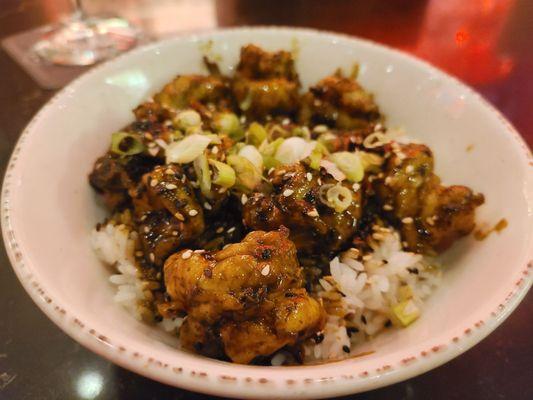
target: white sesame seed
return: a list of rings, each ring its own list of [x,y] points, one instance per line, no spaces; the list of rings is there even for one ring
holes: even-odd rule
[[[143,254],[143,252],[142,251],[139,251],[135,252],[135,254],[137,257],[141,257]]]
[[[185,220],[184,216],[179,212],[176,212],[174,215],[178,220],[183,221]]]
[[[287,189],[283,191],[283,195],[284,197],[288,197],[292,195],[294,192],[294,191],[290,189]]]
[[[170,175],[174,175],[174,170],[170,169],[172,168],[168,168],[165,170],[165,174]]]
[[[178,231],[172,231],[172,235],[174,236],[178,236]]]
[[[353,192],[357,192],[360,188],[360,184],[358,183],[354,183],[352,186],[352,189],[355,191]]]
[[[322,185],[322,182],[320,176],[317,180],[318,185]]]
[[[188,212],[189,216],[195,217],[194,216],[198,215],[198,211],[194,209],[193,209]]]
[[[411,217],[406,217],[402,219],[402,221],[401,219],[402,223],[407,224],[413,223],[413,218]]]
[[[243,206],[244,205],[246,204],[248,200],[248,196],[246,194],[242,194],[241,198],[241,202]]]
[[[318,133],[323,133],[327,131],[328,129],[329,128],[325,125],[318,125],[313,128],[313,132]]]
[[[146,225],[143,229],[145,233],[148,233],[150,230],[151,229],[147,226]]]
[[[246,122],[246,116],[244,115],[243,114],[240,118],[240,123],[243,124]]]
[[[282,120],[282,125],[289,125],[291,121],[290,120],[289,118],[286,118]]]
[[[312,210],[308,212],[307,213],[308,216],[313,217],[318,217],[319,215],[318,211],[315,209]]]
[[[171,184],[167,184],[166,183],[165,188],[169,190],[177,189],[177,186],[175,184],[169,183]]]
[[[147,140],[151,140],[149,141],[153,140],[153,135],[151,133],[147,132],[145,134],[144,132],[144,136]]]
[[[222,194],[226,192],[227,188],[223,187],[221,187],[218,191],[219,194]]]
[[[268,170],[268,175],[269,175],[276,169],[273,167]]]
[[[378,233],[373,233],[372,236],[374,239],[379,240],[384,240],[385,237],[382,234]]]
[[[309,172],[307,172],[306,175],[306,179],[310,182],[312,179],[312,174]]]
[[[388,175],[385,179],[384,183],[386,184],[384,185],[390,185],[390,184],[392,180],[393,179],[389,176]]]
[[[168,146],[166,142],[164,140],[160,139],[155,139],[155,141],[159,147],[163,148],[164,149]]]
[[[270,265],[268,264],[266,265],[265,266],[261,271],[261,273],[263,276],[267,276],[269,274],[270,270]]]
[[[224,228],[222,227],[220,227],[216,229],[216,233],[222,233],[224,230]]]
[[[156,179],[152,179],[150,182],[150,186],[153,187],[157,186],[158,182],[159,183]]]
[[[198,254],[202,254],[206,252],[205,251],[204,249],[196,249],[198,250],[194,250],[194,253]]]
[[[409,246],[408,242],[404,241],[402,241],[402,245],[405,249],[406,248]]]
[[[228,229],[227,232],[227,233],[231,233],[230,234],[235,231],[236,228],[234,227],[232,227]]]
[[[368,254],[364,256],[361,258],[365,261],[369,261],[368,260],[372,259],[372,255],[370,254]]]
[[[217,154],[219,150],[217,146],[214,146],[211,150],[212,154],[216,154],[215,155]]]
[[[188,250],[183,253],[182,254],[182,259],[188,259],[192,256],[193,252],[192,250]]]
[[[155,255],[154,253],[150,253],[149,256],[150,261],[153,262],[155,261]]]
[[[393,207],[389,204],[385,204],[383,207],[384,210],[389,211],[393,210]]]
[[[408,165],[405,170],[407,172],[405,173],[412,174],[410,173],[414,172],[414,166],[410,165]]]
[[[426,217],[426,222],[431,226],[435,225],[434,224],[434,222],[433,218],[429,217],[427,219]]]
[[[212,207],[208,202],[204,202],[204,208],[208,210],[212,210]]]

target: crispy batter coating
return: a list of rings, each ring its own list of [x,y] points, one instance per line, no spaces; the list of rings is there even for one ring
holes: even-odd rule
[[[219,327],[220,340],[227,356],[236,362],[247,363],[257,356],[270,354],[285,345],[295,343],[299,337],[309,336],[323,325],[323,309],[317,301],[309,297],[302,287],[304,283],[302,269],[298,262],[294,245],[288,238],[286,229],[269,232],[256,231],[247,235],[242,242],[230,245],[221,251],[200,253],[184,250],[173,255],[165,263],[164,274],[167,291],[172,301],[174,309],[187,312],[188,318],[215,329]],[[182,330],[180,336],[183,346],[196,349],[205,347],[205,343],[195,344],[205,336]],[[249,337],[245,343],[246,330],[256,331],[261,328],[265,333],[260,337]],[[259,347],[254,340],[262,340],[263,344]],[[242,329],[241,334],[235,334]]]
[[[426,145],[408,144],[406,145],[397,145],[397,150],[393,152],[385,167],[385,175],[383,179],[377,180],[375,186],[378,197],[383,205],[390,205],[393,209],[389,214],[390,218],[401,225],[402,236],[411,250],[423,253],[433,254],[441,252],[450,247],[455,240],[468,234],[475,228],[475,209],[485,201],[483,195],[473,193],[471,189],[464,186],[441,186],[440,179],[433,172],[434,162],[432,153]]]
[[[366,128],[378,122],[381,117],[377,106],[374,101],[373,96],[367,92],[354,79],[344,76],[338,72],[336,74],[326,77],[310,88],[308,93],[303,96],[299,113],[299,119],[302,124],[309,125],[324,124],[341,129],[355,129]]]
[[[357,228],[357,221],[361,217],[362,207],[362,195],[360,190],[352,194],[352,201],[349,207],[344,211],[339,213],[321,202],[320,198],[324,196],[324,190],[337,182],[330,176],[307,168],[302,164],[278,167],[271,173],[274,190],[272,194],[257,193],[249,199],[243,208],[243,219],[246,226],[252,229],[272,230],[284,225],[291,230],[291,238],[300,253],[308,255],[327,252],[334,252],[339,250],[350,241]],[[353,192],[352,187],[347,181],[341,184]]]
[[[263,119],[269,115],[289,115],[295,113],[298,106],[299,98],[298,92],[300,85],[292,56],[289,52],[281,51],[269,53],[252,44],[241,48],[241,56],[233,83],[233,92],[243,113],[250,118]]]

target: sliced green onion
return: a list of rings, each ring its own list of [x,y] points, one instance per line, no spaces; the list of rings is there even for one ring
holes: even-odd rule
[[[125,132],[117,132],[112,134],[111,147],[111,151],[122,156],[128,156],[140,153],[144,151],[145,147],[139,135],[129,133]]]
[[[380,155],[373,153],[363,151],[359,151],[358,154],[361,161],[363,167],[365,171],[379,172],[380,168],[379,168],[383,163],[384,159]]]
[[[311,140],[311,133],[307,127],[306,126],[302,127],[298,126],[292,129],[292,136],[301,137],[306,140],[309,141]]]
[[[413,296],[413,292],[410,286],[408,285],[402,285],[404,286],[400,286],[398,290],[398,297],[400,301],[405,301],[411,299]]]
[[[193,166],[196,173],[198,183],[201,191],[203,195],[209,198],[212,196],[211,189],[211,173],[208,162],[205,152],[194,160]]]
[[[328,158],[345,174],[347,179],[352,182],[358,182],[362,180],[364,175],[364,170],[362,162],[357,153],[342,151],[344,152],[340,152],[332,153]]]
[[[249,145],[245,145],[245,146],[241,148],[238,154],[238,155],[243,157],[249,160],[259,171],[263,171],[263,159],[261,154],[257,149],[255,146]]]
[[[202,123],[201,117],[199,113],[191,109],[189,109],[180,112],[176,115],[173,122],[181,129],[186,130],[190,128],[200,127]]]
[[[415,321],[420,315],[420,310],[412,300],[405,300],[391,307],[391,311],[392,321],[401,326],[405,327],[409,325]]]
[[[177,163],[181,164],[185,163],[189,163],[193,161],[203,153],[211,141],[211,138],[205,135],[197,134],[192,134],[179,141],[171,143],[166,149],[166,163]]]
[[[252,97],[252,93],[249,91],[246,96],[244,100],[239,104],[240,109],[244,111],[246,111],[251,107],[253,98]]]
[[[236,175],[234,169],[228,165],[222,162],[213,159],[209,159],[209,164],[213,166],[216,170],[213,176],[212,183],[224,187],[229,188],[235,185],[236,179]]]
[[[293,164],[298,162],[308,157],[309,157],[316,145],[316,141],[309,142],[299,137],[290,137],[283,142],[278,148],[276,152],[275,157],[280,163],[285,164]]]
[[[260,124],[256,122],[252,122],[248,128],[245,136],[248,143],[258,147],[264,142],[267,137],[267,132],[265,128]]]
[[[240,124],[239,119],[236,114],[230,113],[220,113],[215,116],[213,123],[215,128],[218,133],[226,133],[231,138],[236,141],[242,140],[244,137],[244,132]]]
[[[251,191],[261,182],[262,176],[261,172],[255,167],[255,165],[246,158],[238,155],[231,155],[227,157],[228,164],[235,170],[236,176],[236,184],[241,190],[246,191]]]
[[[317,141],[330,151],[334,151],[334,143],[337,139],[337,135],[334,134],[330,132],[327,132],[322,134],[318,137]]]
[[[339,184],[338,184],[328,189],[326,194],[328,206],[329,206],[339,213],[345,211],[351,204],[353,199],[352,196],[352,192],[347,188]]]
[[[284,138],[279,138],[271,142],[265,141],[260,145],[259,150],[263,157],[263,162],[264,168],[269,169],[277,166],[281,164],[274,156],[279,146],[284,142]]]
[[[319,170],[320,168],[320,162],[322,159],[328,152],[325,146],[321,143],[317,142],[315,147],[311,153],[309,157],[309,167],[315,170]]]

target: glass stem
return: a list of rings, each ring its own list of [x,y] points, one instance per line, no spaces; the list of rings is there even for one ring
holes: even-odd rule
[[[73,15],[73,19],[79,20],[83,20],[86,16],[83,8],[82,1],[83,0],[71,0],[74,10]]]

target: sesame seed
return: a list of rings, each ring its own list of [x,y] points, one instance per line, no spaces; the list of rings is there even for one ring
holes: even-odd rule
[[[407,224],[413,223],[413,218],[411,217],[406,217],[402,219],[402,221],[401,219],[402,223]]]
[[[147,132],[145,134],[144,132],[144,137],[148,140],[153,140],[153,135],[151,133]]]
[[[426,217],[426,222],[431,226],[435,225],[434,224],[434,222],[433,218],[429,217],[427,219]]]
[[[171,184],[167,184],[166,183],[165,188],[169,190],[177,189],[177,186],[175,184],[169,183]]]
[[[365,261],[369,261],[368,260],[372,259],[372,255],[370,254],[368,254],[364,256],[361,258]]]
[[[318,211],[315,209],[312,210],[308,212],[307,213],[308,216],[313,217],[318,217],[319,215]]]
[[[212,210],[212,207],[208,202],[204,202],[204,208],[208,210]]]
[[[289,173],[285,173],[284,178],[285,178],[287,179],[292,177],[296,174],[293,172],[287,172]]]
[[[407,248],[409,245],[407,241],[402,241],[402,246],[405,248]]]
[[[149,256],[150,261],[153,262],[155,261],[155,255],[154,253],[150,253]]]
[[[243,114],[240,118],[240,123],[243,124],[246,122],[246,116],[244,115]]]
[[[202,254],[205,253],[206,250],[202,249],[196,249],[198,250],[194,250],[194,253],[198,254]]]
[[[317,179],[317,181],[318,185],[322,185],[322,181],[320,177]]]
[[[188,259],[192,256],[193,252],[192,250],[188,250],[183,253],[182,254],[182,259]]]
[[[405,170],[407,172],[405,173],[412,174],[410,173],[414,172],[414,166],[410,165],[408,165]]]
[[[325,125],[318,125],[313,128],[313,132],[318,133],[323,133],[327,131],[328,129],[329,128]]]
[[[385,179],[384,183],[386,184],[384,185],[390,185],[390,184],[392,180],[393,179],[389,176],[388,175]]]
[[[268,175],[269,175],[276,169],[273,167],[268,170]]]
[[[184,174],[181,178],[181,182],[184,183],[186,182],[186,177]]]
[[[284,197],[288,197],[292,195],[294,192],[294,191],[290,189],[287,189],[283,191],[283,195]]]
[[[157,186],[158,182],[159,183],[156,179],[152,179],[150,182],[150,186],[153,187]]]
[[[291,121],[290,120],[289,118],[286,118],[282,120],[282,125],[289,125]]]
[[[227,188],[223,187],[219,189],[218,192],[220,194],[222,194],[226,192]]]
[[[231,233],[230,234],[235,231],[236,228],[234,227],[232,227],[228,229],[227,232],[227,233]]]
[[[179,212],[176,212],[174,215],[178,220],[183,221],[185,220],[184,216]]]
[[[309,171],[307,174],[306,172],[306,178],[308,182],[309,180],[309,183],[312,179],[312,175]]]
[[[352,187],[355,193],[356,192],[361,188],[359,187],[361,187],[359,183],[354,183],[352,186]]]
[[[178,236],[178,231],[172,231],[172,235],[174,236]]]
[[[214,146],[211,150],[212,154],[216,154],[215,155],[217,154],[219,150],[217,146]]]
[[[151,229],[147,226],[146,225],[143,229],[145,233],[148,233],[150,230]]]
[[[168,147],[167,146],[167,144],[164,140],[160,139],[155,139],[155,141],[159,147],[164,148]]]
[[[143,252],[142,251],[139,251],[135,252],[135,254],[137,257],[141,257],[143,254]]]
[[[222,227],[220,227],[216,229],[216,233],[222,233],[224,230],[224,228]]]
[[[267,276],[269,274],[270,270],[270,266],[268,263],[261,271],[261,273],[263,276]]]
[[[389,204],[385,204],[383,207],[384,210],[389,211],[393,210],[393,207]]]
[[[170,168],[169,168],[165,170],[165,174],[170,175],[174,175],[174,170]]]
[[[243,206],[244,205],[246,204],[248,200],[248,196],[246,194],[242,194],[241,198],[241,202]]]
[[[188,212],[189,216],[193,217],[197,215],[198,215],[198,211],[194,209],[193,209]]]

